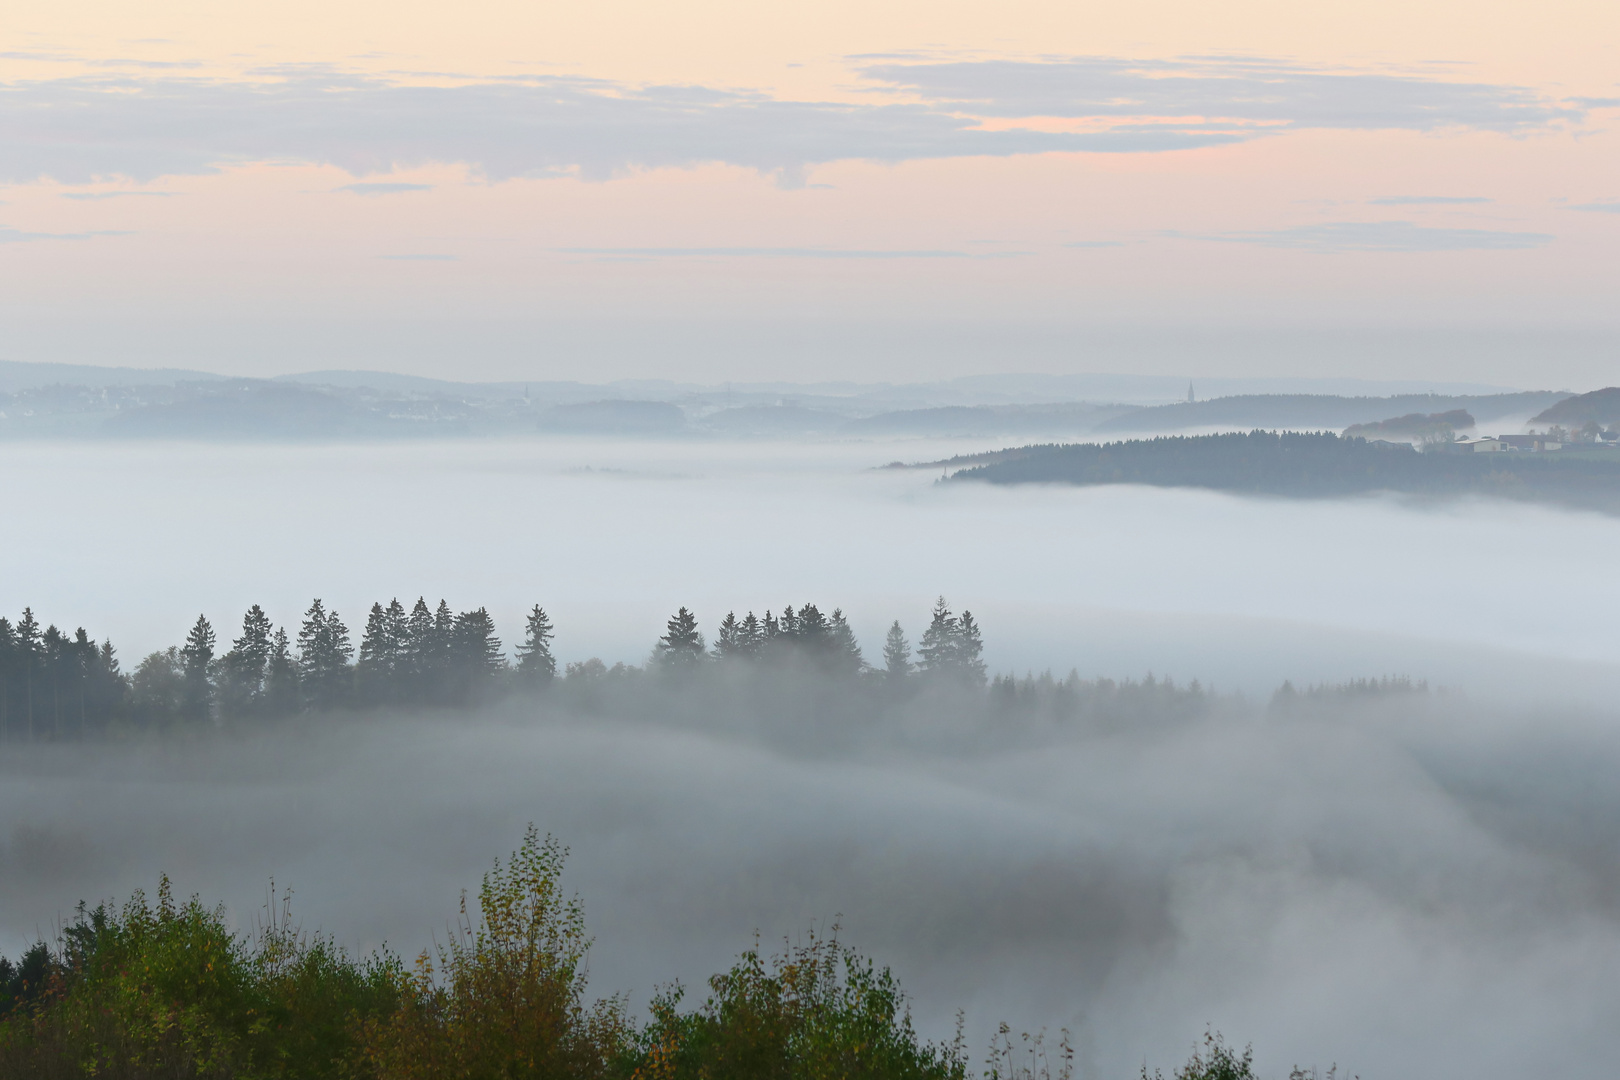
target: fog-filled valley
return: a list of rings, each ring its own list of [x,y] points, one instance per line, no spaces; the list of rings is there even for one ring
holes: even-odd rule
[[[925,1033],[948,1037],[955,1009],[966,1009],[970,1040],[982,1046],[997,1020],[1072,1029],[1082,1076],[1127,1076],[1139,1062],[1174,1064],[1208,1024],[1255,1044],[1267,1072],[1336,1059],[1367,1075],[1506,1076],[1578,1069],[1613,1052],[1618,933],[1613,852],[1620,742],[1606,718],[1567,708],[1503,712],[1416,693],[1311,697],[1269,708],[1226,701],[1051,731],[982,732],[967,741],[947,710],[897,737],[854,746],[837,733],[792,739],[516,704],[482,715],[385,715],[201,739],[8,748],[4,765],[6,937],[18,945],[52,929],[74,899],[153,889],[158,868],[252,926],[274,881],[294,887],[297,917],[359,948],[388,942],[409,955],[443,937],[458,895],[535,820],[573,847],[565,883],[581,892],[592,935],[591,988],[645,996],[673,977],[695,984],[762,933],[768,941],[837,920],[844,938],[897,969]]]
[[[0,953],[14,957],[70,920],[73,904],[153,890],[160,872],[251,928],[274,883],[293,888],[296,917],[360,951],[386,943],[408,956],[444,936],[460,895],[533,824],[572,848],[563,881],[585,901],[592,993],[626,993],[637,1006],[672,978],[698,987],[761,934],[763,947],[838,922],[842,939],[896,970],[926,1036],[949,1038],[958,1008],[975,1058],[998,1024],[1072,1031],[1078,1076],[1118,1077],[1179,1063],[1208,1026],[1254,1046],[1262,1074],[1337,1062],[1363,1075],[1512,1076],[1588,1069],[1617,1050],[1619,732],[1614,518],[1483,498],[1421,503],[1385,496],[1291,502],[1179,489],[938,484],[938,473],[878,466],[961,453],[961,441],[707,443],[558,438],[379,445],[11,444],[0,448],[0,497],[11,508],[4,609],[111,640],[126,673],[208,617],[224,654],[250,604],[295,636],[314,596],[360,640],[372,603],[486,608],[510,658],[537,602],[553,622],[558,679],[456,707],[415,702],[142,727],[0,745]],[[901,694],[879,674],[834,676],[798,661],[740,674],[715,664],[684,681],[661,669],[654,645],[682,606],[711,645],[723,616],[811,603],[844,616],[867,664],[880,669],[891,622],[919,647],[940,593],[978,622],[991,686],[913,680]]]

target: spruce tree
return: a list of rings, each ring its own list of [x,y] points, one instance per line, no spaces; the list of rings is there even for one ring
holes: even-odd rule
[[[452,648],[456,678],[455,687],[459,701],[487,692],[491,680],[506,667],[501,642],[496,635],[493,620],[486,608],[460,613],[454,621]]]
[[[739,643],[740,655],[748,659],[755,659],[759,656],[766,634],[765,627],[750,609],[739,625]]]
[[[62,727],[63,684],[69,660],[69,642],[55,625],[50,624],[41,637],[41,681],[47,692],[52,739],[60,738]]]
[[[660,668],[668,672],[680,673],[695,670],[703,661],[705,654],[705,641],[697,626],[696,617],[683,606],[667,622],[665,635],[660,638],[655,650],[655,657]]]
[[[741,658],[743,654],[743,642],[741,626],[734,613],[729,611],[718,627],[713,648],[715,658],[721,660],[733,660]]]
[[[433,614],[433,619],[424,650],[426,689],[427,699],[443,703],[454,698],[453,678],[455,635],[455,617],[445,599],[441,598]]]
[[[388,640],[391,645],[393,656],[390,668],[390,695],[396,699],[401,693],[401,683],[408,671],[410,642],[409,619],[401,603],[394,597],[384,612]]]
[[[910,674],[912,667],[910,645],[899,622],[895,619],[887,633],[883,653],[886,675],[892,680],[901,680]]]
[[[255,604],[244,614],[241,636],[233,641],[231,650],[222,657],[219,696],[222,712],[234,716],[252,712],[258,705],[263,694],[267,663],[270,655],[272,626],[268,617],[259,605]]]
[[[215,634],[206,616],[200,615],[180,651],[184,684],[182,712],[185,719],[194,720],[206,719],[211,711],[213,691],[209,676],[216,642]]]
[[[315,708],[332,708],[345,703],[350,673],[349,660],[353,654],[347,630],[335,610],[328,615],[318,597],[307,612],[299,633],[299,674],[306,701]]]
[[[841,608],[835,608],[828,622],[828,654],[833,667],[845,675],[856,675],[866,668],[866,664],[857,640]]]
[[[97,724],[104,728],[123,710],[129,690],[128,681],[121,670],[115,649],[109,639],[103,641],[96,654],[89,679],[88,692]]]
[[[527,682],[535,685],[547,683],[556,676],[556,662],[549,645],[554,637],[554,627],[543,608],[537,603],[528,615],[525,628],[525,641],[516,648],[519,675]]]
[[[959,625],[944,597],[940,595],[933,609],[930,624],[924,634],[918,651],[920,668],[925,672],[935,674],[952,669],[956,656]]]
[[[88,695],[90,674],[97,655],[95,644],[90,640],[85,628],[79,627],[70,646],[72,656],[78,736],[82,739],[87,729]]]
[[[14,628],[8,618],[0,616],[0,742],[10,738],[10,700],[13,687],[15,683],[19,657]]]
[[[397,660],[397,645],[387,612],[379,602],[374,602],[370,610],[359,650],[356,668],[356,693],[358,703],[363,706],[381,704],[387,700]]]
[[[798,643],[804,651],[819,658],[825,654],[828,645],[829,627],[827,619],[815,604],[805,604],[796,614],[794,631]]]
[[[300,710],[302,699],[298,669],[285,628],[278,628],[273,636],[266,666],[266,675],[263,694],[263,712],[270,716],[284,716]]]
[[[31,740],[35,737],[35,678],[39,664],[41,647],[41,631],[30,607],[25,607],[16,627],[15,634],[16,650],[22,677],[22,704],[24,708],[27,738]]]
[[[980,630],[970,611],[964,610],[957,629],[954,668],[964,679],[976,686],[983,686],[986,681],[986,666],[981,658],[983,646]]]
[[[433,614],[425,602],[425,598],[419,596],[407,620],[406,638],[402,648],[404,654],[406,671],[404,680],[410,694],[417,697],[425,694],[435,669],[433,656],[434,624]]]

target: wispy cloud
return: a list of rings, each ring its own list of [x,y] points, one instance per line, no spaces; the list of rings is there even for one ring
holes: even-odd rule
[[[1546,233],[1427,227],[1404,221],[1377,222],[1332,222],[1272,230],[1218,234],[1206,238],[1218,241],[1324,253],[1367,252],[1421,253],[1472,250],[1519,250],[1540,247],[1555,239]]]
[[[335,165],[359,177],[433,163],[460,163],[491,179],[569,175],[601,180],[642,168],[689,167],[715,161],[752,168],[796,187],[814,165],[845,159],[884,161],[1062,151],[1138,152],[1206,146],[1232,141],[1227,134],[1133,131],[1087,134],[980,130],[975,120],[917,105],[786,102],[701,88],[659,87],[641,90],[581,79],[551,79],[441,87],[401,86],[370,78],[304,71],[279,82],[241,83],[172,79],[71,79],[15,84],[0,90],[0,182],[27,182],[46,177],[73,184],[113,175],[149,180],[162,175],[208,173],[234,163],[277,160]]]
[[[374,197],[402,193],[432,190],[433,185],[399,182],[360,182],[341,186],[332,190],[342,192],[346,192],[366,197]]]
[[[1114,240],[1083,240],[1064,243],[1062,246],[1069,248],[1084,249],[1123,247],[1123,242]]]
[[[35,242],[57,240],[73,241],[108,236],[128,235],[128,231],[118,230],[102,230],[82,232],[60,233],[24,231],[0,226],[0,244]]]
[[[406,254],[397,254],[381,255],[377,257],[382,260],[393,261],[432,262],[459,261],[459,257],[451,254],[435,253],[408,253]]]
[[[144,198],[149,197],[166,198],[174,196],[175,192],[120,190],[96,192],[63,192],[61,197],[73,200],[88,201],[94,201],[134,197]]]
[[[1589,203],[1566,205],[1564,209],[1586,212],[1590,212],[1620,214],[1620,200],[1604,200]]]
[[[0,184],[45,178],[76,184],[115,175],[145,181],[164,175],[206,173],[235,164],[275,160],[338,166],[358,178],[434,163],[460,164],[489,179],[570,175],[600,180],[640,169],[727,163],[774,175],[786,186],[803,185],[808,169],[850,158],[880,162],[1061,152],[1149,153],[1217,147],[1302,128],[1525,131],[1580,119],[1581,107],[1556,103],[1527,88],[1399,75],[1332,72],[1245,57],[1146,62],[1094,57],[1035,62],[987,61],[942,63],[861,61],[858,69],[874,93],[857,103],[779,100],[762,93],[693,86],[635,86],[591,78],[519,77],[443,86],[410,85],[324,66],[280,66],[237,81],[133,73],[9,83],[0,87]],[[1054,117],[1081,120],[1072,131],[1024,121]]]
[[[1515,132],[1580,117],[1580,109],[1557,104],[1536,91],[1518,86],[1459,82],[1396,74],[1332,71],[1260,58],[1220,57],[1141,61],[1110,57],[1077,57],[1039,62],[989,61],[870,63],[859,68],[864,77],[915,93],[935,105],[947,105],[983,117],[1006,117],[1220,119],[1230,124],[1306,128],[1435,130],[1454,127]]]
[[[1476,196],[1383,196],[1367,200],[1369,204],[1387,206],[1412,205],[1449,205],[1482,204],[1491,202],[1491,198]]]
[[[775,258],[798,259],[971,259],[1004,258],[1020,253],[976,253],[953,250],[931,249],[833,249],[806,247],[571,247],[554,249],[566,254],[644,258]]]

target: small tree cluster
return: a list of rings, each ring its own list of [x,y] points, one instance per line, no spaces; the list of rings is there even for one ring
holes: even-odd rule
[[[983,685],[986,678],[986,667],[981,657],[983,646],[980,630],[971,612],[964,610],[959,618],[953,614],[945,598],[941,595],[933,608],[930,625],[924,633],[919,650],[920,668],[925,674],[957,678],[978,685]]]
[[[80,736],[104,727],[121,707],[128,689],[111,641],[96,644],[81,627],[71,637],[52,625],[41,627],[31,608],[26,608],[15,624],[0,616],[0,739]]]
[[[788,604],[779,616],[767,609],[762,619],[750,611],[740,620],[730,611],[720,623],[711,657],[718,661],[763,661],[793,657],[805,659],[828,670],[848,675],[858,674],[867,668],[858,643],[841,609],[836,608],[826,615],[815,604],[805,604],[796,610]]]

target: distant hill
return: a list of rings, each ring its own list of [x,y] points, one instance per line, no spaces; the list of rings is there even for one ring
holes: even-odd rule
[[[1369,439],[1412,440],[1444,436],[1448,439],[1454,433],[1474,428],[1476,424],[1474,417],[1462,408],[1445,412],[1429,414],[1415,413],[1372,423],[1351,425],[1342,434],[1348,438],[1359,437]]]
[[[177,400],[148,404],[122,410],[105,420],[97,433],[116,438],[168,438],[230,441],[248,439],[285,440],[367,438],[428,434],[428,424],[400,415],[390,407],[301,386],[252,381],[243,381],[205,386]],[[467,417],[433,417],[434,434],[464,434]]]
[[[680,407],[666,402],[621,400],[608,400],[553,407],[540,415],[539,430],[556,433],[620,435],[665,435],[679,433],[686,427],[685,413]]]
[[[1588,393],[1566,398],[1533,417],[1531,423],[1554,424],[1578,428],[1589,422],[1594,422],[1606,428],[1620,423],[1620,387],[1610,387]]]
[[[1052,483],[1079,485],[1126,484],[1202,488],[1248,494],[1294,497],[1334,497],[1381,491],[1436,495],[1474,494],[1558,502],[1620,513],[1620,451],[1597,450],[1585,455],[1419,453],[1408,445],[1379,445],[1330,433],[1274,433],[1259,431],[1198,436],[1171,436],[1104,444],[1047,445],[1019,448],[1004,459],[956,472],[950,481],[978,481],[1005,484]]]
[[[848,435],[968,436],[991,435],[1090,433],[1105,421],[1131,411],[1134,407],[1079,403],[977,406],[952,406],[887,412],[850,421],[841,429]]]
[[[0,392],[13,393],[22,390],[54,385],[90,387],[173,385],[180,382],[226,381],[226,377],[205,372],[174,368],[149,369],[14,361],[0,360]]]
[[[1503,394],[1456,396],[1418,394],[1387,397],[1345,397],[1330,395],[1243,395],[1141,408],[1098,425],[1097,431],[1157,433],[1216,427],[1243,429],[1343,429],[1354,424],[1374,423],[1390,417],[1414,413],[1429,414],[1464,408],[1480,421],[1526,415],[1570,396],[1562,392],[1534,391]]]
[[[704,429],[717,434],[737,436],[783,436],[821,434],[834,431],[846,422],[846,417],[836,412],[790,405],[751,405],[719,410],[703,418],[701,422]]]

